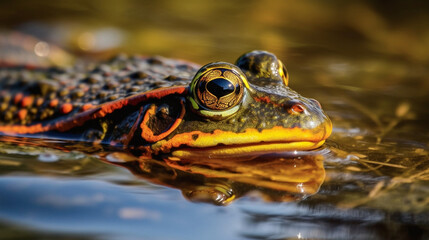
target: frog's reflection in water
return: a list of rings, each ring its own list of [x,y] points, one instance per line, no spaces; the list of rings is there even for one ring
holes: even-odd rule
[[[281,154],[270,154],[259,156],[244,156],[225,158],[173,159],[165,158],[161,160],[147,159],[139,159],[128,154],[116,152],[107,156],[105,161],[125,167],[137,176],[154,183],[174,188],[180,189],[185,197],[190,201],[211,203],[218,205],[226,205],[243,196],[256,196],[268,201],[296,201],[317,193],[325,178],[325,170],[323,164],[323,154],[316,152],[293,154],[289,153]]]

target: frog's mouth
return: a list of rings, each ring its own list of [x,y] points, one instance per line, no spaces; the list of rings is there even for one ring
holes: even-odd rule
[[[152,147],[163,152],[169,152],[174,157],[182,158],[187,157],[193,157],[197,156],[206,157],[216,156],[217,157],[248,154],[258,154],[271,153],[283,151],[294,151],[296,150],[303,151],[315,149],[321,146],[331,133],[332,125],[330,124],[313,129],[290,128],[276,127],[260,131],[256,129],[247,129],[246,131],[238,133],[219,130],[216,130],[210,133],[206,133],[199,131],[194,131],[187,133],[178,134],[168,140],[163,140],[156,143]]]
[[[219,158],[235,156],[252,155],[257,155],[289,151],[304,151],[316,149],[324,144],[325,140],[323,140],[316,142],[307,141],[293,142],[269,142],[249,144],[223,145],[219,146],[203,148],[186,148],[174,150],[170,153],[173,157],[184,158],[195,158],[199,157],[208,158],[214,157]]]

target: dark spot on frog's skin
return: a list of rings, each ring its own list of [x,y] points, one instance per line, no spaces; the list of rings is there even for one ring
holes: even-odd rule
[[[119,84],[118,82],[114,81],[110,81],[109,83],[108,81],[105,85],[105,88],[109,90],[112,90],[118,88]]]
[[[105,64],[100,64],[102,65],[99,65],[97,70],[103,74],[104,76],[109,75],[110,75],[110,74],[112,71],[111,67],[109,65]]]
[[[153,58],[150,58],[147,60],[149,64],[161,64],[163,63],[162,60],[159,59],[155,57],[151,57]]]
[[[179,80],[179,78],[178,77],[173,75],[170,75],[166,77],[165,80],[172,81]]]
[[[132,93],[130,92],[138,93],[136,92],[140,91],[141,88],[138,86],[132,86],[132,87],[128,89],[128,92]]]
[[[193,68],[191,66],[184,64],[180,64],[176,66],[178,69],[186,70],[190,70]]]
[[[107,98],[112,101],[116,100],[120,97],[116,94],[112,95]]]
[[[144,72],[140,71],[136,71],[138,72],[135,72],[129,75],[130,78],[136,79],[140,79],[148,77],[148,75]]]
[[[45,81],[40,81],[42,82],[38,82],[30,84],[29,85],[27,91],[33,94],[43,96],[53,92],[58,91],[59,87],[53,83],[52,83]]]
[[[79,90],[75,91],[72,93],[72,99],[75,100],[75,99],[83,97],[85,93],[83,92],[85,91]]]
[[[197,134],[192,134],[192,138],[194,141],[198,139],[199,135]]]
[[[128,83],[132,80],[131,79],[130,77],[124,77],[126,78],[122,78],[120,81],[120,83]]]
[[[106,92],[102,91],[104,92],[99,92],[98,95],[99,98],[103,98],[107,96],[107,92]]]
[[[103,79],[102,75],[98,74],[91,74],[91,75],[82,81],[82,82],[86,83],[95,84],[103,81]]]
[[[134,82],[136,83],[134,84],[139,85],[144,85],[145,81],[141,80],[138,80]]]

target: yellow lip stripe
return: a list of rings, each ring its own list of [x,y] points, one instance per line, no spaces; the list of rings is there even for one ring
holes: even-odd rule
[[[321,128],[319,131],[315,130],[308,130],[297,128],[285,128],[278,126],[269,129],[265,129],[261,131],[254,129],[249,129],[244,132],[240,133],[218,130],[216,130],[211,133],[206,133],[198,131],[194,131],[187,133],[178,134],[167,140],[162,140],[152,145],[152,149],[156,152],[160,151],[169,153],[170,149],[185,146],[199,148],[213,147],[221,144],[230,146],[237,145],[246,145],[244,144],[256,145],[262,143],[283,143],[306,142],[317,143],[327,138],[330,134],[330,129]],[[301,146],[296,149],[303,149]],[[292,150],[292,146],[287,148]]]
[[[271,143],[251,145],[240,146],[240,145],[235,146],[221,147],[208,148],[186,149],[176,150],[172,152],[172,156],[181,158],[202,157],[207,157],[211,155],[213,156],[220,157],[224,155],[229,156],[251,153],[256,154],[260,153],[261,154],[271,152],[289,151],[298,150],[305,150],[314,149],[320,147],[325,141],[323,140],[318,142],[301,142],[279,143]]]

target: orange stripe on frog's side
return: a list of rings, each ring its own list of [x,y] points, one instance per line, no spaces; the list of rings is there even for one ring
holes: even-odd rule
[[[40,123],[24,126],[26,125],[6,125],[0,126],[0,133],[11,135],[30,134],[35,134],[54,130],[64,132],[74,127],[81,126],[89,120],[100,118],[117,110],[129,105],[134,106],[152,99],[160,99],[168,95],[178,94],[179,95],[186,95],[188,91],[188,87],[178,86],[177,87],[161,88],[146,92],[141,94],[135,95],[115,101],[103,104],[65,119],[45,124]]]

